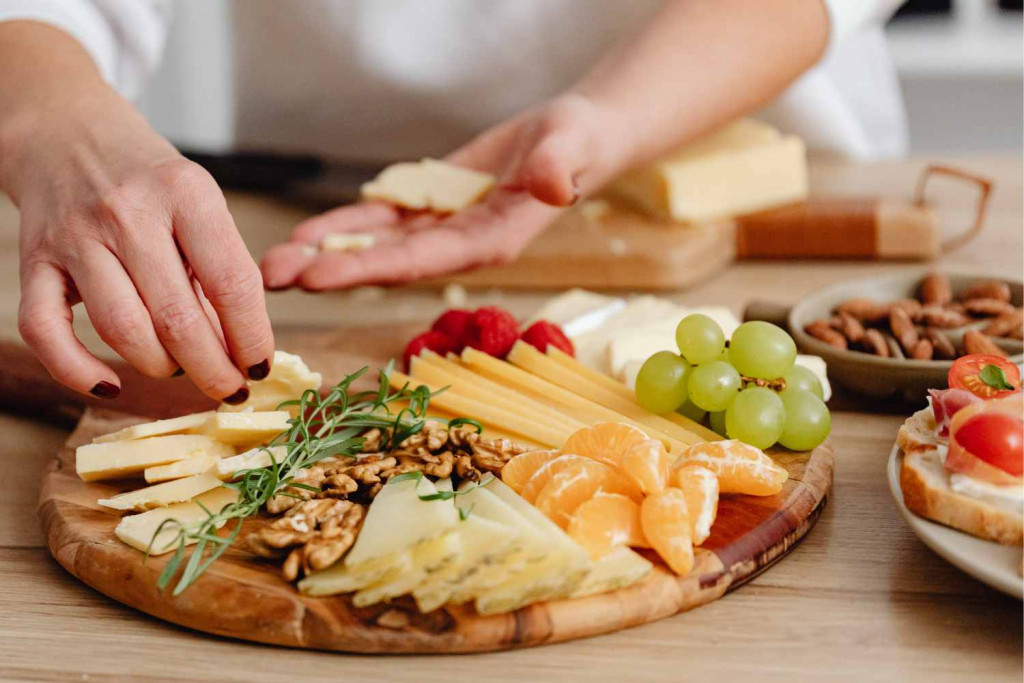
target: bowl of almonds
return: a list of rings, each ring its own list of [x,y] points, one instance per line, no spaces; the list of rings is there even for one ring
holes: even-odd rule
[[[836,284],[807,297],[790,311],[788,322],[793,337],[804,352],[824,357],[830,374],[840,384],[854,392],[880,397],[901,396],[912,402],[920,402],[928,388],[944,387],[951,362],[963,355],[981,353],[997,355],[1022,363],[1024,322],[1022,282],[984,276],[934,272],[915,272]]]

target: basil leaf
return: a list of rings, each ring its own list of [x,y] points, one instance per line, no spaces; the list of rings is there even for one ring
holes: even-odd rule
[[[983,383],[992,388],[998,390],[1014,390],[1014,387],[1008,381],[1002,368],[992,364],[984,366],[979,373],[979,377]]]

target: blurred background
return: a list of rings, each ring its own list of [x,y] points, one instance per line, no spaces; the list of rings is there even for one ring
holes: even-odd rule
[[[1022,29],[1021,0],[909,0],[887,26],[889,48],[898,70],[910,124],[910,155],[917,156],[965,153],[1019,154],[1024,143],[1024,36]],[[229,30],[232,0],[178,0],[175,4],[174,22],[160,71],[147,88],[139,105],[157,129],[183,148],[207,152],[223,151],[230,146],[234,116],[226,104],[234,98],[202,96],[232,89],[230,65],[233,55]],[[201,87],[185,91],[178,84],[199,79]]]

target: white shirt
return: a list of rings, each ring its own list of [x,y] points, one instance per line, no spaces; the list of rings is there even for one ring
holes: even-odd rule
[[[68,31],[89,51],[108,80],[130,99],[143,95],[143,111],[177,144],[194,149],[310,153],[351,161],[381,162],[445,154],[489,126],[561,92],[578,80],[614,41],[640,28],[658,7],[658,0],[311,0],[285,3],[271,0],[0,0],[0,20],[32,17]],[[831,20],[830,45],[821,61],[757,116],[804,138],[810,147],[864,160],[904,154],[907,146],[906,120],[893,64],[886,49],[881,27],[902,0],[825,0]],[[165,51],[166,63],[151,83]]]

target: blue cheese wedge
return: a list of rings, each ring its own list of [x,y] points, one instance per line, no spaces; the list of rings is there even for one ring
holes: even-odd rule
[[[217,513],[226,506],[237,501],[239,492],[222,486],[206,492],[191,501],[160,508],[139,514],[123,517],[115,529],[115,535],[123,542],[132,547],[144,552],[148,550],[151,555],[157,555],[172,551],[177,547],[179,534],[182,530],[195,532],[208,518],[208,512]],[[189,545],[195,541],[188,540]],[[218,528],[224,524],[217,524]]]
[[[178,434],[140,439],[83,445],[76,449],[76,473],[86,482],[114,479],[139,475],[147,468],[199,457],[223,457],[235,454],[233,448],[208,436],[193,434]]]
[[[120,494],[108,499],[97,500],[99,505],[117,510],[145,511],[188,501],[206,492],[222,487],[222,481],[211,473],[205,473],[185,478],[169,481]]]

